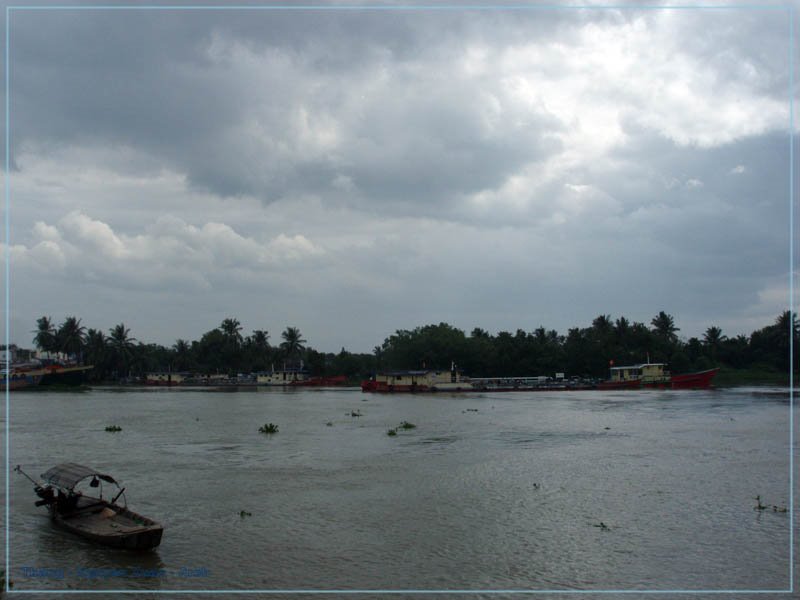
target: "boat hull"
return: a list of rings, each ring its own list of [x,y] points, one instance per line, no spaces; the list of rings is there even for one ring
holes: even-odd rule
[[[490,384],[482,383],[480,379],[455,383],[446,383],[432,385],[416,384],[391,384],[385,381],[366,380],[361,383],[362,392],[377,393],[408,393],[453,392],[539,392],[600,390],[677,389],[705,389],[711,387],[713,378],[719,372],[718,367],[699,372],[669,376],[662,379],[646,381],[639,379],[620,381],[605,381],[594,384],[589,382],[569,383],[546,383],[538,385],[508,385],[500,383]]]
[[[5,374],[3,374],[0,386],[4,387],[8,384],[8,389],[12,391],[30,388],[38,386],[41,382],[42,378],[41,374],[37,372],[12,372],[10,378]]]
[[[93,498],[81,497],[82,505],[72,512],[62,513],[53,505],[50,509],[51,518],[56,525],[70,532],[96,543],[115,548],[135,550],[146,550],[154,548],[160,544],[163,532],[163,525],[123,507]]]
[[[643,381],[638,379],[623,381],[605,381],[598,384],[597,388],[607,390],[657,389],[705,389],[711,387],[712,381],[714,377],[718,372],[719,368],[714,368],[703,371],[692,373],[677,375],[673,375],[661,381]]]

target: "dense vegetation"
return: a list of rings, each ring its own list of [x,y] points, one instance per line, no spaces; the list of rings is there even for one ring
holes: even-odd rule
[[[476,376],[526,376],[564,372],[569,376],[605,377],[610,363],[620,365],[651,361],[668,363],[674,373],[720,366],[764,372],[789,373],[789,334],[793,331],[795,347],[800,348],[800,327],[788,311],[778,316],[774,323],[748,335],[727,338],[719,327],[710,326],[701,338],[680,339],[673,316],[661,311],[651,321],[650,326],[621,317],[614,320],[608,315],[600,315],[586,328],[572,328],[564,335],[541,327],[531,332],[519,329],[514,333],[503,331],[493,335],[477,327],[468,334],[445,323],[396,331],[370,354],[350,353],[343,348],[338,354],[319,352],[308,346],[298,328],[288,326],[281,334],[281,342],[276,346],[270,345],[268,331],[254,330],[251,335],[243,336],[240,321],[226,317],[218,327],[206,332],[197,341],[177,340],[170,348],[136,340],[123,322],[111,328],[106,336],[101,330],[83,327],[79,318],[70,315],[57,328],[50,317],[38,318],[34,341],[39,350],[75,356],[96,367],[91,377],[96,380],[117,380],[154,371],[184,371],[234,374],[268,370],[287,364],[298,365],[301,360],[313,375],[345,375],[354,380],[378,370],[432,367],[447,369],[454,361],[463,372]]]

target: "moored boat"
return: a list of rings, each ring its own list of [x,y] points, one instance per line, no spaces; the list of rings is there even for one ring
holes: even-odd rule
[[[112,477],[85,466],[74,463],[62,463],[41,474],[42,482],[37,482],[23,472],[19,465],[14,469],[34,483],[34,491],[40,498],[34,505],[47,507],[54,522],[69,531],[98,543],[117,548],[143,550],[159,546],[163,533],[163,525],[128,509],[123,487]],[[99,488],[99,498],[85,494],[77,487],[87,480],[90,488]],[[114,485],[117,491],[111,500],[103,499],[103,482]],[[116,504],[121,496],[125,505]]]
[[[417,370],[402,370],[379,373],[372,378],[361,383],[362,392],[390,393],[395,392],[408,392],[412,393],[423,392],[449,391],[456,392],[474,390],[470,379],[462,374],[452,365],[450,371],[440,371],[427,369]]]
[[[692,373],[674,375],[665,369],[665,363],[647,363],[634,365],[612,367],[610,378],[598,384],[598,389],[632,389],[651,388],[674,389],[701,389],[710,387],[713,379],[720,369],[714,368]]]
[[[347,385],[347,379],[345,375],[339,375],[335,376],[315,376],[304,380],[294,381],[289,384],[293,387],[339,387]]]
[[[13,368],[8,371],[4,369],[0,373],[0,385],[4,390],[7,385],[9,390],[17,390],[35,387],[41,383],[43,372],[40,370],[21,370]]]
[[[390,371],[378,374],[361,383],[362,392],[390,393],[395,392],[432,392],[441,391],[464,392],[470,391],[489,392],[514,392],[573,391],[598,389],[631,390],[646,388],[677,389],[699,389],[708,388],[719,369],[715,368],[692,373],[673,375],[664,369],[665,363],[646,363],[642,364],[612,368],[610,380],[602,381],[589,378],[565,377],[563,373],[557,373],[555,377],[541,376],[497,377],[465,377],[453,365],[450,372],[423,369],[419,370]]]

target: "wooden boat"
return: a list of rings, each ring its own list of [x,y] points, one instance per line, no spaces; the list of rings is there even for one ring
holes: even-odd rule
[[[112,476],[75,463],[62,463],[41,474],[42,482],[37,482],[24,473],[18,465],[14,470],[24,475],[35,485],[34,490],[41,499],[36,502],[36,506],[47,506],[53,520],[58,525],[76,534],[98,543],[118,548],[142,550],[153,548],[160,544],[163,531],[162,525],[128,509],[124,490]],[[118,491],[112,500],[103,499],[103,482],[114,485]],[[86,495],[76,487],[87,480],[90,488],[99,488],[99,497]],[[125,505],[116,504],[121,496]]]

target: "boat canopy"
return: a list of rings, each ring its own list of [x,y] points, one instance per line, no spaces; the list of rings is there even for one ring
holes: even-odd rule
[[[52,468],[40,476],[44,481],[51,484],[71,491],[79,482],[89,477],[96,477],[104,481],[118,485],[118,483],[109,475],[100,473],[93,469],[76,463],[63,463]]]

